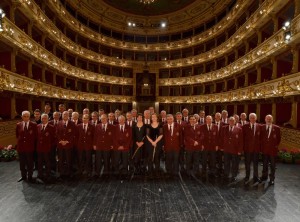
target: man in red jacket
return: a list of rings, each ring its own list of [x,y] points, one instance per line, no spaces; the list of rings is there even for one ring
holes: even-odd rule
[[[270,162],[271,172],[269,176],[270,176],[270,180],[269,184],[274,186],[276,163],[276,158],[278,150],[278,147],[280,143],[281,139],[281,135],[279,126],[273,124],[273,118],[270,114],[265,117],[265,123],[267,124],[262,125],[261,130],[261,143],[263,158],[263,168],[261,180],[264,181],[268,179],[268,167]]]
[[[49,124],[48,120],[49,118],[47,114],[43,114],[42,113],[41,118],[42,123],[37,126],[37,131],[38,135],[37,140],[38,165],[38,178],[42,180],[44,180],[44,179],[48,181],[50,179],[51,167],[51,153],[55,144],[55,128],[53,125]],[[44,178],[43,172],[43,168],[45,166],[46,171],[46,175]]]
[[[243,133],[241,128],[235,126],[235,118],[233,117],[228,118],[229,125],[223,126],[222,132],[222,136],[223,140],[222,148],[224,152],[224,175],[225,179],[228,179],[230,173],[230,169],[231,169],[232,181],[235,181],[238,173],[239,163],[239,157],[242,153],[243,149]]]
[[[72,148],[74,147],[75,143],[75,139],[77,135],[77,129],[74,123],[75,122],[70,121],[69,119],[69,115],[68,111],[64,111],[62,115],[62,119],[59,123],[57,127],[56,135],[57,137],[57,141],[58,157],[59,161],[58,163],[60,175],[62,177],[67,177],[71,176],[72,153]]]
[[[93,147],[96,152],[95,167],[95,177],[97,177],[100,175],[102,167],[104,164],[103,175],[104,177],[108,177],[110,168],[110,162],[111,164],[113,158],[111,158],[111,150],[113,150],[113,145],[115,126],[111,124],[108,123],[108,118],[106,114],[102,114],[104,115],[101,115],[101,124],[98,124],[95,129]]]
[[[17,181],[19,182],[23,180],[29,180],[29,182],[33,182],[33,169],[34,161],[33,154],[35,149],[35,145],[37,137],[37,125],[29,120],[30,118],[30,112],[28,111],[23,111],[22,114],[22,122],[17,123],[16,130],[17,145],[17,149],[19,157],[20,168],[21,174],[21,178]]]
[[[223,126],[227,125],[221,121],[221,113],[217,112],[215,115],[215,118],[214,123],[217,127],[218,131],[216,141],[218,147],[218,151],[216,153],[216,159],[217,171],[217,175],[221,176],[222,175],[224,170],[223,163],[223,150],[221,150],[222,140],[222,133],[221,133]]]
[[[184,146],[185,146],[186,156],[186,166],[187,174],[190,176],[195,176],[200,174],[199,165],[200,160],[201,142],[201,129],[199,124],[196,124],[196,119],[194,116],[190,116],[189,119],[190,124],[186,124],[186,125],[183,130]]]
[[[128,159],[130,147],[132,143],[132,128],[126,125],[125,122],[125,117],[121,114],[118,118],[119,125],[118,123],[115,127],[114,144],[114,170],[116,175],[118,174],[122,177],[123,177],[127,176],[128,172]]]
[[[56,139],[57,141],[56,132],[55,135],[55,143],[51,152],[51,168],[53,172],[56,172],[57,168],[57,143]],[[58,112],[54,112],[53,115],[53,119],[48,122],[49,124],[54,126],[55,128],[55,133],[56,131],[60,121],[60,113]]]
[[[253,162],[253,183],[260,182],[260,180],[258,176],[258,168],[259,154],[261,150],[261,128],[260,124],[256,123],[257,117],[255,113],[250,113],[249,118],[250,122],[243,125],[242,130],[243,128],[244,143],[244,147],[245,167],[246,171],[245,184],[249,181],[250,173],[251,162]]]
[[[214,177],[216,174],[216,153],[218,150],[217,135],[218,137],[218,128],[216,125],[212,124],[212,116],[208,115],[206,118],[206,124],[202,125],[201,124],[202,140],[202,175],[205,179],[206,176],[207,162],[209,163],[209,176]]]
[[[95,127],[90,123],[89,122],[89,116],[88,114],[84,114],[82,118],[83,122],[78,125],[77,126],[78,137],[77,138],[77,143],[78,165],[79,173],[81,176],[85,169],[86,174],[87,173],[88,177],[91,177],[92,173],[92,153],[93,147],[94,131]]]
[[[168,123],[163,126],[164,149],[166,156],[166,170],[169,175],[172,175],[176,177],[178,176],[179,168],[179,157],[180,147],[183,141],[182,136],[182,130],[180,126],[176,123],[174,123],[174,119],[173,115],[169,114],[167,116],[167,122]]]

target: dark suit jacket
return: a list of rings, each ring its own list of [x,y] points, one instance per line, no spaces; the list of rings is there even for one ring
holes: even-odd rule
[[[92,150],[93,148],[93,143],[95,127],[93,125],[89,124],[88,123],[86,133],[83,127],[83,123],[82,123],[78,125],[77,124],[77,129],[78,135],[76,139],[77,139],[77,149],[82,150]]]
[[[37,124],[30,121],[29,120],[28,130],[25,130],[24,132],[23,125],[23,121],[18,123],[17,122],[16,129],[17,147],[18,152],[32,152],[35,150],[35,146],[37,138]]]
[[[242,129],[243,129],[244,143],[244,152],[248,152],[249,153],[253,152],[257,153],[261,152],[261,125],[257,123],[255,123],[255,127],[253,126],[255,129],[255,135],[254,132],[254,128],[252,131],[251,129],[251,125],[252,124],[248,123],[244,125]]]
[[[57,127],[56,133],[57,141],[57,147],[63,149],[69,149],[74,147],[76,140],[77,133],[77,129],[75,125],[72,121],[69,120],[66,129],[63,122],[64,121],[60,121]],[[64,146],[58,142],[60,142],[61,141],[68,141],[69,143]]]
[[[225,125],[227,126],[223,126],[222,131],[222,135],[223,141],[222,148],[226,153],[235,154],[242,153],[243,151],[243,134],[242,129],[238,127],[234,127],[232,133],[229,132],[229,125]]]
[[[115,126],[114,144],[114,150],[117,151],[129,151],[132,144],[132,128],[124,124],[125,126],[124,132],[121,132],[119,123],[118,125]],[[121,146],[122,146],[125,148],[122,150],[117,149]]]
[[[50,152],[53,147],[55,143],[55,132],[56,130],[54,126],[48,123],[45,129],[42,132],[42,128],[43,124],[39,124],[37,127],[37,131],[38,135],[37,140],[37,151],[40,152]]]
[[[107,123],[107,126],[106,131],[102,130],[102,123],[96,126],[94,136],[94,140],[93,145],[96,146],[96,150],[108,151],[112,149],[113,145],[114,136],[115,132],[115,126]]]
[[[205,125],[201,125],[202,139],[202,145],[204,146],[204,150],[207,151],[216,151],[216,146],[218,146],[217,137],[218,139],[218,128],[216,125],[212,124],[211,125],[211,129],[212,130],[208,131],[207,124],[203,124]]]
[[[171,151],[175,151],[179,152],[182,144],[183,143],[182,130],[181,126],[176,123],[174,123],[174,127],[172,136],[171,133],[171,132],[169,129],[169,125],[167,124],[166,123],[163,127],[164,148],[164,150],[167,152]]]
[[[200,125],[197,124],[195,127],[195,131],[194,128],[190,124],[186,124],[185,128],[184,126],[183,134],[185,150],[192,151],[200,151],[201,149],[201,135],[202,137],[201,129]],[[195,141],[196,142],[198,142],[198,145],[196,146],[194,146]]]
[[[279,145],[281,141],[281,138],[280,127],[276,125],[272,124],[272,130],[271,128],[270,136],[268,136],[268,134],[266,130],[266,126],[264,123],[261,128],[261,143],[262,153],[266,155],[275,156],[277,156],[278,148]]]

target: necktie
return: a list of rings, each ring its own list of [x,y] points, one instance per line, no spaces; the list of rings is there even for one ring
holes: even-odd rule
[[[42,133],[45,129],[45,126],[43,124],[42,129]]]
[[[230,128],[230,136],[232,133],[233,127],[231,125]]]
[[[210,133],[211,129],[211,126],[210,125],[208,127]]]
[[[28,129],[28,124],[26,123],[25,122],[24,131],[27,131]]]
[[[251,130],[254,136],[255,133],[254,130],[254,124],[251,124]]]
[[[124,128],[123,127],[125,126],[121,126],[121,130],[123,134],[124,132]]]
[[[87,130],[86,125],[85,123],[84,126],[84,128],[85,134]]]
[[[172,129],[172,125],[170,125],[170,129],[171,137],[173,134]]]
[[[68,127],[67,126],[65,121],[64,124],[64,128]]]

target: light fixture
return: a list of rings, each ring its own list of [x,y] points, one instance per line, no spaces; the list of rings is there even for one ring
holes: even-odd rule
[[[290,25],[290,21],[286,21],[284,24],[283,29],[285,30],[289,29]]]
[[[139,0],[139,2],[145,4],[145,5],[150,4],[155,2],[157,0]]]
[[[129,27],[135,27],[136,25],[136,24],[132,22],[129,22],[127,23]]]
[[[291,32],[289,31],[287,32],[285,32],[285,38],[284,36],[285,40],[285,41],[289,41],[291,38]]]
[[[4,11],[0,8],[0,32],[4,31],[3,26],[3,21],[2,20],[5,16],[5,15]]]
[[[162,28],[165,28],[166,26],[166,22],[162,22],[161,25]]]

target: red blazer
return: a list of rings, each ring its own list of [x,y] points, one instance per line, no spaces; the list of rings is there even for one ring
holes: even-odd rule
[[[80,150],[92,150],[93,148],[93,141],[95,128],[93,125],[89,124],[87,125],[87,129],[85,133],[85,130],[83,128],[83,123],[82,123],[78,125],[77,126],[77,133],[78,131],[77,138],[77,149]]]
[[[95,127],[94,123],[93,125],[93,120],[90,120],[89,123]],[[96,125],[100,124],[101,123],[98,119]]]
[[[225,125],[227,126],[223,126],[222,131],[222,135],[223,141],[222,148],[226,153],[235,154],[242,153],[243,151],[243,133],[241,128],[235,126],[232,133],[229,133],[229,125]]]
[[[50,152],[53,147],[55,143],[55,127],[52,125],[48,123],[43,132],[42,129],[43,124],[39,124],[37,127],[37,131],[38,135],[37,140],[37,151],[40,152]]]
[[[73,120],[71,120],[76,126],[82,123],[82,122],[79,118],[77,121],[77,125]]]
[[[200,125],[195,125],[195,131],[194,128],[190,124],[186,124],[185,128],[184,126],[183,134],[185,149],[185,150],[192,151],[201,151],[201,138],[202,134]],[[197,146],[194,146],[195,141],[199,142]]]
[[[247,121],[245,121],[244,125],[242,123],[242,121],[238,122],[243,126],[244,126],[245,125],[250,123]]]
[[[60,121],[57,127],[56,133],[57,139],[57,148],[67,149],[72,148],[74,147],[76,139],[77,133],[77,128],[73,122],[69,120],[66,128],[65,129],[63,121]],[[64,146],[58,142],[62,141],[62,140],[70,142]]]
[[[218,146],[217,137],[218,139],[218,128],[216,125],[212,124],[211,125],[211,129],[212,130],[208,131],[207,124],[203,124],[205,125],[201,125],[202,139],[202,145],[204,146],[204,150],[207,151],[216,151],[216,146]]]
[[[244,145],[244,152],[248,152],[246,153],[253,152],[257,153],[261,152],[261,125],[257,123],[255,123],[255,136],[254,133],[254,129],[252,132],[251,128],[251,124],[249,122],[242,127],[243,131]]]
[[[102,130],[102,123],[100,124],[98,124],[95,129],[93,145],[96,146],[96,150],[108,151],[112,149],[113,145],[114,136],[115,126],[107,123],[107,126],[106,131]]]
[[[182,132],[182,128],[176,123],[174,123],[173,135],[171,137],[171,133],[168,127],[170,126],[167,124],[163,125],[163,129],[164,145],[164,150],[167,152],[171,151],[175,151],[179,152],[183,141]]]
[[[37,137],[37,124],[30,121],[29,120],[28,130],[26,131],[24,131],[23,126],[23,121],[18,123],[17,122],[16,129],[17,147],[17,151],[20,152],[32,152],[35,150],[35,146]]]
[[[243,127],[241,123],[236,123],[235,126],[241,128]]]
[[[118,125],[115,126],[114,144],[114,150],[117,151],[129,151],[130,148],[132,144],[132,128],[124,124],[125,128],[124,127],[124,132],[121,132],[119,123]],[[118,150],[118,146],[119,147],[122,146],[125,148],[122,150]]]
[[[272,128],[270,134],[270,136],[268,136],[268,134],[266,130],[266,126],[265,124],[261,126],[261,143],[262,153],[266,155],[275,156],[277,156],[278,149],[281,139],[280,127],[276,125],[272,124]]]
[[[222,133],[223,126],[227,125],[226,124],[220,121],[219,124],[220,126],[218,127],[216,123],[214,123],[216,126],[218,131],[216,141],[218,147],[219,145],[219,150],[220,148],[221,147],[223,142]]]

